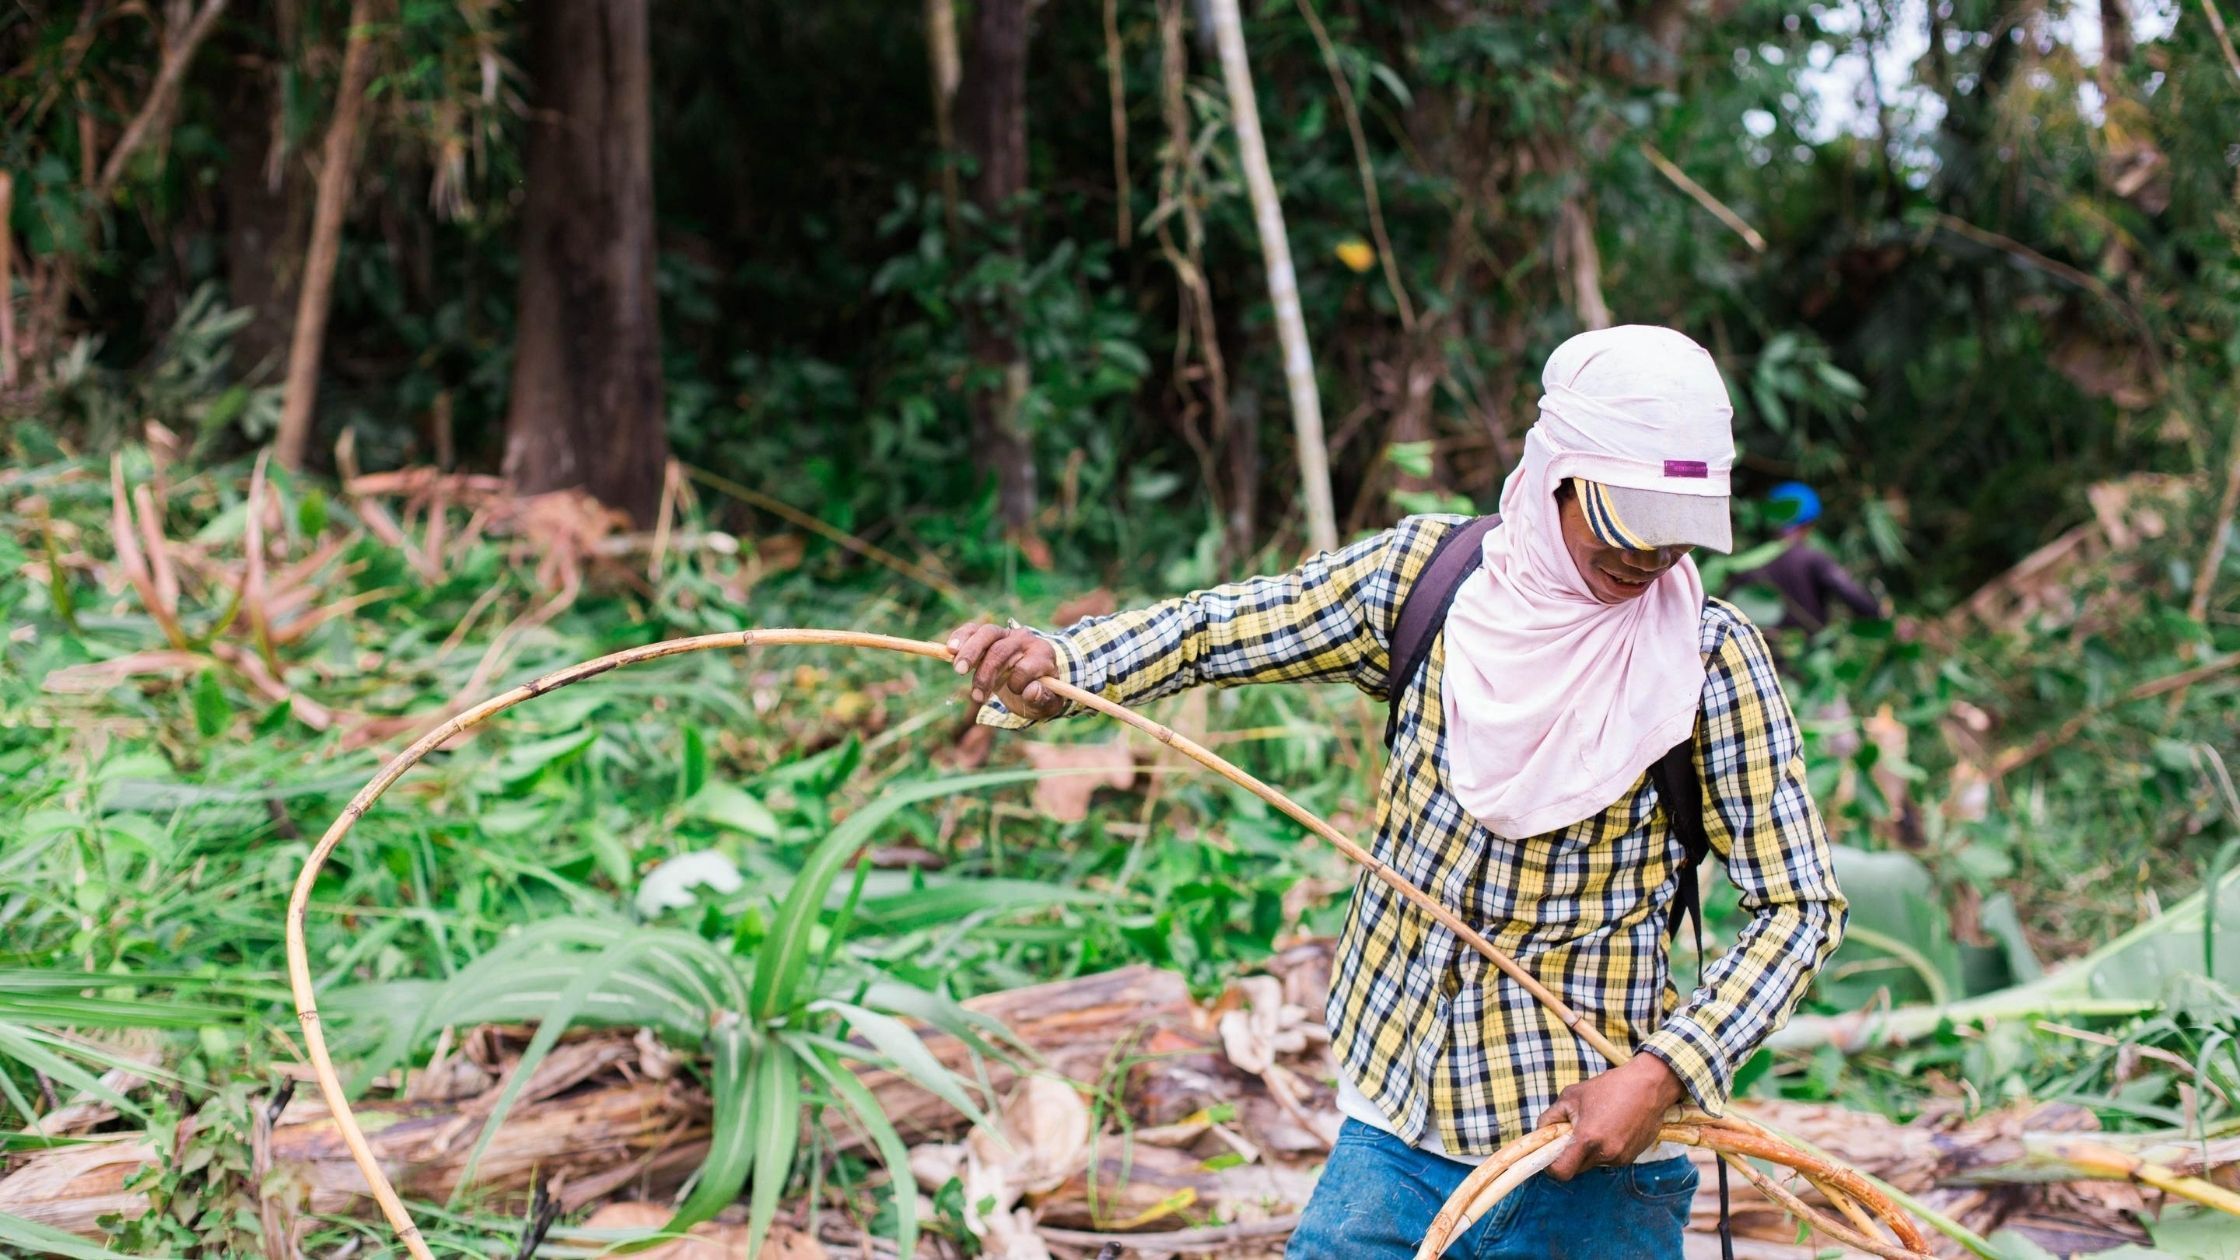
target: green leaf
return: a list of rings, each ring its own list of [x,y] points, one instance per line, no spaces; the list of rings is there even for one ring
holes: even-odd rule
[[[74,1091],[104,1102],[123,1113],[145,1122],[148,1115],[142,1108],[64,1054],[81,1054],[85,1051],[76,1043],[32,1027],[0,1023],[0,1060],[10,1060],[44,1075]],[[15,1102],[19,1110],[27,1110],[19,1097]],[[33,1117],[27,1112],[23,1118],[27,1126]]]
[[[2226,872],[2231,868],[2234,857],[2240,854],[2240,840],[2231,840],[2220,846],[2212,856],[2204,883],[2204,890],[2222,887]],[[2219,914],[2205,914],[2203,918],[2203,944],[2204,974],[2214,981],[2219,974],[2216,938]]]
[[[1838,880],[1851,904],[1846,939],[1821,974],[1817,990],[1822,999],[1845,1008],[1863,1006],[1886,987],[1898,1001],[1925,1000],[1941,1003],[1964,994],[1963,961],[1931,874],[1918,858],[1900,852],[1871,853],[1848,846],[1834,846],[1833,855]],[[1906,983],[1909,971],[1917,982]]]
[[[2240,1260],[2240,1218],[2209,1210],[2170,1210],[2145,1223],[2157,1250],[2154,1254],[2178,1257],[2188,1260]]]
[[[777,840],[783,834],[779,821],[765,805],[737,787],[720,783],[708,783],[689,797],[683,807],[684,816],[764,839]]]
[[[680,783],[680,796],[688,800],[701,791],[708,781],[709,758],[705,741],[697,727],[687,726],[684,731]]]
[[[749,1120],[756,1133],[746,1256],[760,1256],[761,1245],[776,1214],[797,1153],[803,1104],[799,1064],[791,1048],[783,1041],[772,1039],[764,1044],[754,1076]]]
[[[897,1220],[896,1255],[913,1256],[918,1235],[916,1187],[909,1169],[907,1145],[883,1112],[876,1096],[853,1073],[829,1060],[811,1048],[800,1051],[800,1058],[826,1083],[872,1140],[888,1173]]]
[[[956,1074],[940,1062],[915,1031],[895,1017],[836,999],[825,999],[813,1004],[812,1009],[840,1014],[853,1031],[868,1042],[885,1063],[978,1124],[987,1123],[986,1117],[963,1089]]]
[[[932,926],[956,923],[973,915],[1017,912],[1110,901],[1109,896],[1041,881],[988,878],[929,879],[926,886],[901,893],[863,899],[856,916],[865,926],[897,934]]]
[[[0,1253],[62,1257],[66,1260],[131,1260],[126,1254],[105,1248],[58,1229],[6,1213],[0,1213]]]
[[[1380,62],[1371,62],[1369,68],[1371,73],[1399,102],[1404,109],[1412,109],[1412,95],[1406,85],[1392,69]]]
[[[749,1007],[758,1021],[767,1021],[795,1005],[825,898],[841,870],[897,813],[916,803],[941,796],[1028,781],[1041,775],[1035,771],[996,771],[949,780],[919,783],[886,791],[835,827],[810,855],[787,894],[762,945],[753,976]]]
[[[1432,456],[1433,442],[1428,440],[1408,442],[1394,442],[1386,448],[1386,459],[1397,469],[1405,475],[1420,478],[1428,478],[1432,473]]]
[[[680,1233],[708,1219],[734,1201],[752,1169],[757,1146],[752,1130],[750,1088],[764,1044],[736,1014],[725,1014],[710,1031],[708,1041],[711,1057],[709,1081],[713,1104],[711,1146],[689,1195],[663,1230]]]
[[[538,776],[548,769],[572,758],[590,745],[596,737],[596,731],[584,729],[509,748],[497,758],[492,772],[500,783],[510,788],[517,787]]]
[[[627,993],[640,1002],[664,1002],[684,1009],[705,1028],[728,997],[738,997],[737,985],[724,986],[704,961],[714,948],[683,933],[651,931],[617,932],[612,925],[595,925],[590,932],[560,921],[534,941],[549,948],[555,938],[584,937],[613,941],[597,954],[579,958],[563,988],[540,1003],[533,974],[520,967],[503,946],[477,962],[472,981],[450,995],[437,1014],[441,1023],[497,1018],[510,1001],[534,1007],[540,1025],[509,1078],[463,1168],[454,1197],[464,1192],[482,1155],[525,1084],[558,1039],[601,993]]]
[[[231,723],[233,710],[224,693],[222,685],[214,669],[204,669],[198,673],[192,692],[192,705],[197,731],[206,739],[215,738],[223,733]]]

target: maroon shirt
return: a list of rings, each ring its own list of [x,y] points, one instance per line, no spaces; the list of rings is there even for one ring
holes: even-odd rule
[[[1762,568],[1738,575],[1737,582],[1762,583],[1773,588],[1781,597],[1786,613],[1779,625],[1800,627],[1815,633],[1827,624],[1830,597],[1849,607],[1859,617],[1881,617],[1881,602],[1846,572],[1834,559],[1799,537],[1781,555]]]

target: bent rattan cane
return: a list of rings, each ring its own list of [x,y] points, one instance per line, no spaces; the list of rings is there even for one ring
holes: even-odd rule
[[[382,1213],[414,1260],[432,1260],[432,1255],[357,1123],[331,1059],[319,1020],[305,937],[309,901],[320,869],[353,826],[405,772],[452,738],[527,700],[625,666],[699,651],[792,645],[829,646],[888,651],[946,661],[953,655],[944,644],[862,632],[807,629],[763,629],[676,639],[629,649],[546,674],[456,714],[399,752],[354,796],[308,856],[290,897],[284,929],[290,984],[317,1083],[341,1134]],[[1815,1230],[1845,1244],[1883,1257],[1925,1257],[1927,1245],[1917,1226],[1862,1174],[1797,1148],[1745,1119],[1678,1111],[1661,1131],[1664,1139],[1713,1149]],[[1051,678],[1044,684],[1070,703],[1104,714],[1158,740],[1267,802],[1310,830],[1486,957],[1613,1065],[1630,1057],[1532,975],[1446,907],[1304,807],[1195,742],[1100,696]],[[1569,1132],[1560,1124],[1528,1135],[1489,1158],[1439,1212],[1420,1254],[1431,1258],[1518,1183],[1556,1158]],[[1751,1157],[1798,1171],[1842,1212],[1843,1220],[1811,1207],[1746,1161]],[[1895,1246],[1873,1235],[1874,1222],[1891,1231]]]

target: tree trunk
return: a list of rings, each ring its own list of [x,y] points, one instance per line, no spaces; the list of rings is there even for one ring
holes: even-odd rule
[[[929,74],[934,117],[945,230],[951,250],[958,247],[960,234],[958,206],[960,187],[957,174],[954,108],[962,76],[953,0],[925,0],[924,12]]]
[[[1309,544],[1316,551],[1335,550],[1338,541],[1318,390],[1281,208],[1265,149],[1236,0],[1213,0],[1211,10],[1240,154],[1262,248],[1271,303],[1274,308],[1290,402]]]
[[[2102,27],[2101,87],[2106,90],[2113,80],[2116,71],[2131,62],[2134,46],[2132,21],[2127,0],[2100,0],[2099,8]]]
[[[326,134],[318,176],[312,230],[289,352],[282,413],[275,444],[275,456],[285,468],[301,469],[308,449],[333,278],[338,260],[340,234],[353,182],[364,93],[371,70],[370,23],[377,0],[353,0],[335,111]]]
[[[975,6],[966,69],[957,102],[958,140],[976,166],[970,194],[989,225],[997,229],[1015,221],[1016,198],[1025,190],[1027,169],[1025,75],[1030,29],[1028,0],[983,0]],[[1033,552],[1041,550],[1030,534],[1038,500],[1033,445],[1019,413],[1030,379],[1016,342],[1017,310],[974,311],[970,331],[973,358],[984,383],[970,394],[977,450],[984,470],[994,473],[998,486],[1000,515],[1008,530]]]
[[[224,224],[224,253],[229,301],[249,312],[249,321],[233,336],[234,361],[239,368],[260,373],[281,364],[286,353],[296,301],[305,205],[300,163],[284,160],[280,152],[278,70],[270,60],[271,4],[246,4],[228,47],[220,50],[228,64],[219,126],[226,157],[218,178]]]
[[[532,494],[579,486],[648,528],[657,514],[669,451],[665,433],[656,296],[647,2],[643,0],[539,0],[528,7],[528,62],[535,98],[529,131],[515,358],[506,426],[505,473],[518,492]]]

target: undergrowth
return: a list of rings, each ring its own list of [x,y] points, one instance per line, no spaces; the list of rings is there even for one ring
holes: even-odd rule
[[[1043,622],[1102,575],[1036,575],[1027,597],[979,587],[957,597],[715,499],[691,500],[667,549],[573,555],[557,601],[551,555],[509,538],[436,541],[406,512],[404,548],[369,521],[377,502],[241,467],[191,468],[134,448],[114,471],[140,505],[127,522],[142,551],[171,558],[152,608],[116,544],[111,469],[75,458],[15,466],[0,488],[0,925],[0,1106],[10,1130],[75,1094],[110,1102],[117,1127],[185,1135],[146,1186],[163,1210],[119,1228],[110,1245],[131,1252],[255,1246],[241,1138],[300,1058],[282,973],[282,906],[312,842],[385,758],[446,707],[598,654],[681,635],[779,625],[847,627],[934,638],[967,613]],[[934,1017],[974,993],[1146,962],[1178,970],[1205,993],[1294,934],[1334,932],[1351,878],[1342,861],[1252,798],[1140,748],[1132,786],[1099,790],[1080,821],[1054,821],[1024,774],[924,787],[1021,760],[1020,740],[979,736],[952,677],[887,655],[764,649],[677,657],[597,679],[515,709],[410,774],[352,830],[317,887],[310,926],[313,964],[359,1082],[422,1058],[444,1025],[533,1014],[472,997],[493,956],[600,948],[659,930],[768,1014],[802,1011],[782,1083],[745,1068],[736,1089],[830,1089],[840,1028],[907,1058],[877,1010]],[[2121,574],[2080,577],[2074,604],[2118,600],[2121,616],[1956,624],[1922,636],[1870,622],[1829,643],[1786,642],[1814,780],[1845,853],[1857,928],[1811,1009],[1969,996],[2028,979],[2202,886],[2240,830],[2230,777],[2240,707],[2231,673],[2128,700],[2141,687],[2240,649],[2229,593],[2206,631],[2186,617],[2175,577],[2199,541],[2177,530]],[[2119,1018],[1948,1028],[1901,1051],[1764,1053],[1745,1070],[1747,1090],[1871,1106],[1897,1115],[2025,1097],[2086,1099],[2111,1126],[2210,1130],[2240,1092],[2240,1008],[2208,942],[2185,999]],[[1367,830],[1381,712],[1352,691],[1253,687],[1153,707],[1356,836]],[[487,1254],[521,1229],[469,1199],[423,1212],[439,1244]],[[784,930],[818,961],[808,987],[771,1006],[755,979]],[[788,899],[798,872],[861,819],[814,898]],[[758,1219],[797,1165],[792,1145],[764,1152]],[[307,1251],[374,1238],[366,1221],[321,1219]],[[1114,742],[1117,731],[1064,722],[1033,740]],[[1219,577],[1185,556],[1158,574],[1163,587]],[[607,925],[598,943],[546,941],[556,923]],[[1981,768],[2040,739],[2048,746],[1995,780]],[[570,1009],[597,1022],[600,991],[591,984]],[[965,1107],[985,1101],[967,1074],[949,1085]],[[1732,936],[1736,911],[1717,900],[1713,937]],[[112,1069],[147,1077],[145,1088],[106,1087]]]

